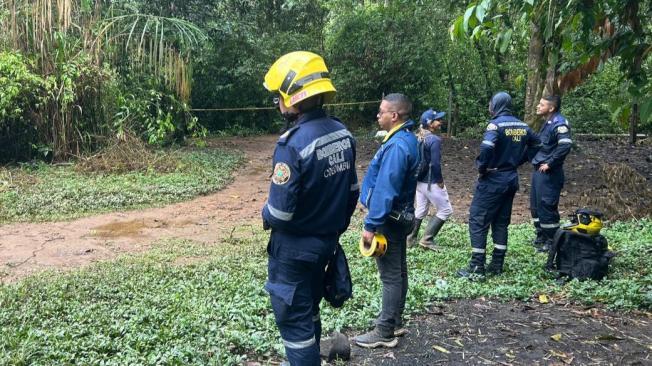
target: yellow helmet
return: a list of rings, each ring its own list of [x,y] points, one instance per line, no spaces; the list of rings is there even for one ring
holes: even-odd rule
[[[287,54],[279,58],[270,68],[265,76],[263,85],[269,92],[279,92],[285,106],[290,107],[306,99],[319,94],[325,94],[325,102],[329,101],[334,94],[336,90],[331,81],[327,67],[322,57],[314,53],[303,51],[295,51]]]
[[[381,234],[376,233],[371,243],[366,243],[362,237],[360,240],[359,245],[359,249],[362,255],[366,257],[379,257],[384,255],[386,251],[387,247],[387,240],[385,236]]]
[[[603,226],[602,220],[603,214],[597,211],[593,211],[588,209],[579,209],[570,215],[571,223],[563,227],[563,229],[577,232],[593,236],[598,235]]]

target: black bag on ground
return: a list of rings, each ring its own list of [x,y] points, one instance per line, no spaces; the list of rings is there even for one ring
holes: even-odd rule
[[[347,258],[339,242],[336,246],[334,254],[327,266],[326,269],[324,281],[324,297],[329,304],[336,308],[343,306],[344,302],[352,297],[352,283]]]
[[[601,235],[592,236],[568,230],[558,230],[553,240],[553,243],[550,249],[546,266],[547,270],[556,270],[561,275],[581,280],[587,279],[600,280],[607,274],[609,261],[614,256],[612,252],[608,251],[608,244],[606,238]]]

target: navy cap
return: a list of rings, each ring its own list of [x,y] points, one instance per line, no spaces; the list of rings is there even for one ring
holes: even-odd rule
[[[423,113],[420,118],[420,123],[423,128],[427,128],[428,124],[435,120],[439,120],[443,118],[446,114],[445,112],[437,112],[431,108],[423,112]]]

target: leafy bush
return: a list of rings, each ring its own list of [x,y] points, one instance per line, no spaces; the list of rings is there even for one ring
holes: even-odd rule
[[[31,149],[30,144],[37,143],[34,139],[35,131],[34,126],[30,124],[29,113],[37,109],[46,97],[46,82],[42,77],[32,71],[32,66],[29,61],[17,52],[0,52],[0,162],[9,160],[15,157],[28,153]]]

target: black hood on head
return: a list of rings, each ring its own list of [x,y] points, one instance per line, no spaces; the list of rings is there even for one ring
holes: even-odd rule
[[[490,112],[494,118],[506,115],[512,115],[512,98],[508,93],[504,92],[497,92],[492,98],[490,104]]]

